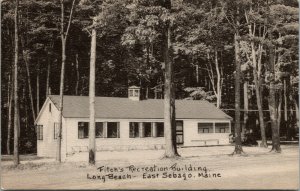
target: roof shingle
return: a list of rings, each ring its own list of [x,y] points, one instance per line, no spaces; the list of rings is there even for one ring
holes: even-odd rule
[[[164,118],[164,103],[163,99],[151,99],[138,101],[134,101],[127,98],[111,97],[95,97],[95,112],[96,118],[129,119],[160,119]],[[212,104],[206,101],[192,100],[175,100],[176,112],[176,118],[181,119],[231,119],[231,117],[226,114]],[[84,118],[89,117],[89,96],[64,96],[63,112],[63,116],[67,118],[70,117],[75,118],[80,117]],[[59,95],[50,95],[49,97],[58,109],[59,101]]]

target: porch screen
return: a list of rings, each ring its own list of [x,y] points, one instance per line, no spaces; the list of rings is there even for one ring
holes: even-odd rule
[[[218,133],[229,133],[229,123],[215,123],[215,132]]]
[[[36,126],[37,140],[43,140],[43,125],[38,125]]]
[[[162,122],[158,122],[156,123],[157,125],[157,137],[164,137],[164,123]]]
[[[140,137],[139,136],[139,123],[137,122],[131,122],[129,123],[130,129],[130,133],[129,137],[132,138]]]
[[[107,138],[118,138],[120,137],[119,128],[119,123],[117,122],[107,122]]]
[[[78,138],[81,139],[88,138],[89,124],[88,122],[78,122]]]
[[[104,123],[102,122],[96,122],[95,125],[95,134],[96,138],[103,138],[104,136]]]
[[[198,134],[207,133],[213,133],[213,123],[198,123]]]

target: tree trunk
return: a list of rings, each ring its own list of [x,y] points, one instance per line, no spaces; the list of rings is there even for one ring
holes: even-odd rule
[[[28,100],[26,94],[26,88],[24,85],[23,92],[23,97],[25,104],[24,102],[25,116],[25,123],[24,121],[25,125],[25,129],[24,130],[26,133],[27,135],[28,129],[28,123],[29,125],[28,120],[29,122],[28,118],[29,114],[28,116]]]
[[[284,122],[286,129],[286,134],[287,140],[291,140],[290,124],[289,107],[288,98],[288,94],[289,90],[287,82],[288,77],[285,77],[284,80],[284,118],[285,124]]]
[[[76,82],[75,91],[75,95],[78,95],[79,91],[78,93],[79,83],[79,66],[78,57],[78,53],[76,53],[76,66],[75,64],[76,68]]]
[[[18,88],[18,57],[19,47],[18,42],[19,44],[18,31],[18,12],[19,0],[16,0],[15,3],[15,12],[14,16],[15,24],[15,46],[14,55],[15,53],[14,60],[14,155],[13,159],[14,163],[15,166],[19,165],[20,162],[19,157],[19,114],[18,109],[19,105]]]
[[[257,105],[259,114],[259,122],[260,126],[261,134],[262,141],[260,146],[263,147],[267,147],[267,144],[265,130],[264,116],[263,113],[262,102],[260,90],[258,78],[257,74],[256,59],[256,53],[253,40],[252,42],[251,40],[252,57],[253,67],[253,73],[254,81],[256,92]]]
[[[220,108],[221,106],[221,87],[222,89],[221,84],[221,77],[219,65],[218,60],[218,54],[216,50],[215,51],[215,62],[217,77],[217,93],[216,91],[217,95],[216,94],[217,98],[217,108]]]
[[[279,129],[277,121],[278,123],[278,112],[276,104],[276,99],[275,80],[275,76],[274,61],[274,57],[275,51],[273,45],[270,45],[269,56],[270,76],[270,83],[269,102],[269,106],[270,114],[272,129],[272,148],[271,152],[273,150],[280,153],[281,151],[280,144]]]
[[[31,82],[31,78],[30,73],[28,60],[27,55],[25,52],[25,50],[23,50],[22,53],[23,53],[23,57],[25,64],[27,76],[27,80],[29,91],[29,95],[30,99],[31,109],[34,122],[36,118],[36,117],[34,105],[33,98],[32,89]],[[25,48],[24,46],[24,40],[22,41],[23,43],[22,43],[23,45],[23,49]]]
[[[220,108],[222,103],[222,80],[221,75],[222,77],[222,72],[220,69],[218,58],[218,54],[217,50],[214,50],[214,61],[217,78],[217,80],[215,80],[215,74],[212,64],[206,64],[206,68],[208,73],[208,78],[209,76],[210,83],[208,83],[209,87],[209,91],[211,90],[210,85],[211,85],[213,92],[216,97],[217,101],[217,108]],[[207,53],[207,57],[208,63],[210,60],[210,55],[211,54]]]
[[[197,65],[195,65],[196,75],[196,81],[198,87],[199,85],[199,66]]]
[[[10,147],[11,141],[11,135],[12,131],[11,133],[12,125],[12,106],[13,94],[14,96],[13,91],[14,91],[13,89],[13,85],[12,81],[13,76],[9,75],[8,92],[8,124],[7,141],[7,154],[10,155],[11,155],[11,151]]]
[[[282,109],[281,111],[282,105],[282,90],[279,91],[279,96],[278,101],[279,103],[277,107],[278,114],[277,125],[278,123],[279,132],[280,134],[280,129],[282,114]]]
[[[95,72],[96,52],[96,30],[94,27],[92,30],[91,43],[90,72],[89,91],[89,110],[90,114],[89,125],[89,164],[91,165],[95,165],[96,152],[95,133]],[[93,21],[93,25],[95,25],[95,18]]]
[[[50,57],[48,53],[47,58],[47,71],[46,86],[46,99],[48,97],[49,93],[50,85],[49,87],[50,77],[50,69],[51,71]]]
[[[285,123],[287,123],[288,117],[288,111],[287,104],[288,106],[287,101],[287,91],[286,78],[284,78],[283,83],[284,81],[283,85],[284,83],[284,117]]]
[[[177,152],[176,139],[176,131],[175,110],[175,103],[174,82],[173,65],[170,53],[171,47],[171,29],[169,24],[166,31],[165,32],[165,46],[164,50],[165,72],[165,77],[164,98],[164,112],[165,142],[166,146],[165,151],[165,157],[169,158],[173,158],[177,156],[179,156]]]
[[[267,144],[265,132],[265,127],[263,111],[261,93],[260,83],[261,67],[261,59],[262,49],[262,45],[259,45],[258,52],[259,52],[258,61],[257,60],[255,46],[254,41],[252,38],[250,43],[251,47],[251,56],[253,67],[253,75],[256,92],[257,105],[259,114],[259,122],[260,126],[261,134],[262,141],[260,146],[263,147],[267,147]],[[250,37],[253,38],[255,37],[255,23],[254,25],[254,29],[252,32],[252,26],[251,22],[250,22],[247,14],[245,13],[247,23]],[[258,64],[258,69],[257,67]]]
[[[296,100],[294,98],[293,101],[295,106],[296,114],[297,127],[299,128],[299,108]]]
[[[18,107],[17,110],[17,114],[18,112],[17,116],[18,116],[17,120],[18,126],[18,138],[20,141],[20,133],[21,135],[20,126],[20,107]],[[18,105],[20,106],[20,104]]]
[[[244,81],[243,89],[244,91],[244,119],[245,129],[247,129],[248,123],[248,115],[249,117],[248,112],[249,108],[248,101],[248,81]]]
[[[70,26],[72,18],[73,11],[75,2],[75,0],[73,0],[71,9],[69,17],[68,25],[65,33],[64,28],[64,0],[61,0],[61,31],[62,53],[62,64],[61,68],[60,85],[60,100],[58,110],[59,110],[58,117],[58,127],[57,142],[56,157],[56,161],[61,162],[61,151],[62,125],[63,102],[64,88],[64,78],[65,72],[66,52],[66,42]]]
[[[65,41],[64,28],[64,0],[61,0],[61,33],[62,51],[62,64],[61,68],[60,85],[60,99],[59,106],[58,111],[59,109],[58,122],[58,129],[57,140],[56,161],[61,162],[61,140],[62,122],[63,103],[64,86],[64,82],[65,64],[66,58],[65,47],[66,39]]]
[[[147,84],[146,89],[146,93],[145,98],[148,99],[149,97],[149,88]]]
[[[38,61],[37,66],[37,70],[36,85],[36,100],[37,98],[36,105],[37,103],[36,108],[37,106],[36,110],[37,108],[37,114],[39,114],[39,110],[40,104],[39,100],[40,100],[39,94],[40,90],[39,84],[39,80],[40,66],[39,59]]]
[[[234,153],[237,154],[241,154],[243,153],[241,136],[241,132],[240,113],[240,85],[241,65],[240,54],[239,39],[239,35],[236,33],[234,37],[235,53],[235,63],[236,67],[235,76],[235,148]]]

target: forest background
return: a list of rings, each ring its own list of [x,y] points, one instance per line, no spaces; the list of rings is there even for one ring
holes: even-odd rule
[[[166,21],[170,22],[172,45],[172,62],[174,67],[175,99],[204,99],[211,102],[234,118],[235,96],[236,50],[235,45],[239,47],[239,54],[241,66],[241,124],[245,124],[247,130],[251,128],[256,139],[261,139],[263,130],[267,139],[271,139],[270,106],[270,93],[275,95],[275,104],[278,111],[277,119],[280,127],[280,136],[290,140],[294,138],[299,128],[298,93],[299,89],[298,50],[298,0],[272,0],[268,1],[256,0],[242,0],[238,1],[220,0],[207,1],[203,0],[173,0],[171,12],[167,12],[159,5],[159,1],[133,0],[65,0],[65,25],[68,26],[72,4],[74,8],[66,42],[65,86],[64,95],[89,95],[90,34],[93,17],[97,19],[97,41],[96,76],[96,96],[126,97],[128,87],[134,85],[142,87],[145,99],[162,99],[164,87],[164,53],[162,44],[164,40],[164,25]],[[57,0],[20,0],[18,15],[19,42],[18,59],[18,87],[19,103],[18,109],[20,129],[20,154],[36,153],[36,136],[34,121],[46,98],[50,94],[59,95],[62,53],[61,36],[61,2]],[[14,101],[13,97],[14,87],[14,53],[15,43],[14,30],[15,26],[14,17],[15,1],[1,1],[1,150],[3,154],[11,153],[13,149],[13,137]],[[274,47],[274,53],[270,53],[270,47]]]

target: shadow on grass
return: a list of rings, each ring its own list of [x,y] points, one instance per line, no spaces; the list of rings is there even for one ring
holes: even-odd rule
[[[28,154],[26,155],[20,155],[20,160],[23,161],[30,161],[43,159],[45,157],[39,157],[35,154]],[[13,155],[2,155],[1,157],[1,161],[13,161]]]
[[[16,166],[12,164],[7,165],[3,165],[2,164],[1,169],[5,171],[6,169],[6,171],[17,170],[35,170],[43,168],[44,169],[53,168],[53,167],[58,165],[58,163],[53,163],[55,162],[49,163],[37,163],[27,162],[29,163],[21,164],[20,164]]]

